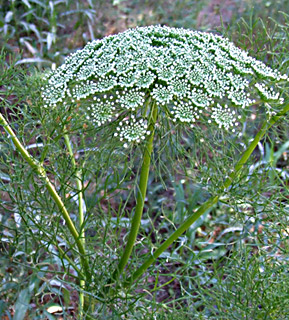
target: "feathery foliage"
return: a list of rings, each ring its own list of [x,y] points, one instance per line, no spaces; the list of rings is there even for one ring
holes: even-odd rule
[[[28,310],[30,317],[49,316],[50,304],[43,302],[37,311],[28,301],[53,293],[67,319],[70,301],[66,293],[74,291],[79,299],[78,307],[74,308],[80,318],[119,318],[127,316],[133,319],[146,318],[206,318],[275,318],[286,311],[286,299],[281,300],[276,291],[284,295],[286,288],[275,281],[289,278],[283,268],[286,262],[288,206],[286,200],[288,193],[286,170],[279,169],[277,163],[288,148],[288,143],[281,146],[267,145],[263,159],[247,167],[243,166],[258,144],[262,159],[261,139],[269,137],[268,129],[288,111],[287,97],[288,77],[250,56],[222,37],[213,34],[165,27],[154,26],[134,29],[95,41],[68,57],[64,64],[47,76],[42,91],[45,108],[38,93],[20,86],[26,77],[13,78],[14,69],[5,65],[1,101],[1,150],[8,151],[0,159],[1,179],[0,190],[8,199],[1,203],[1,237],[4,261],[10,254],[14,270],[3,276],[5,303],[8,311],[13,291],[17,297],[15,309]],[[256,103],[265,102],[259,110],[256,122],[244,118],[247,111],[255,114]],[[171,299],[161,301],[162,290],[168,288]],[[284,140],[282,124],[272,133]],[[238,122],[242,126],[242,137],[233,133]],[[11,92],[17,93],[18,101],[11,103]],[[119,143],[129,149],[118,148]],[[257,128],[264,121],[259,133]],[[36,85],[42,87],[42,79]],[[127,243],[123,253],[123,242]]]

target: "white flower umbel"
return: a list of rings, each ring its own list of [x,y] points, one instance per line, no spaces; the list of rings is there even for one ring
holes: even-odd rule
[[[72,88],[71,93],[67,93],[73,97],[73,99],[78,100],[84,99],[86,98],[97,91],[97,86],[94,82],[90,81],[86,81],[76,85]]]
[[[193,123],[195,123],[199,118],[199,114],[202,113],[202,110],[198,108],[187,102],[178,102],[173,106],[173,110],[171,112],[173,115],[173,120],[175,123],[178,119],[181,122],[191,124],[191,127],[193,127]]]
[[[120,141],[125,141],[124,145],[127,149],[129,143],[135,142],[138,143],[144,140],[145,140],[146,136],[150,134],[150,131],[148,131],[148,126],[144,119],[136,120],[135,116],[132,115],[130,119],[129,120],[121,121],[116,129],[117,131],[113,135],[119,137]]]
[[[149,88],[152,84],[156,78],[156,76],[153,72],[149,71],[144,71],[146,72],[141,72],[138,76],[138,78],[136,82],[136,86],[142,88]]]
[[[140,72],[138,71],[130,71],[124,75],[119,76],[118,81],[119,85],[122,87],[133,87],[134,85],[138,80]]]
[[[171,101],[173,97],[173,93],[171,92],[170,88],[163,85],[156,84],[155,88],[152,91],[152,97],[158,102],[163,105],[167,104]]]
[[[166,108],[159,115],[171,115],[173,121],[178,121],[189,124],[206,119],[206,117],[196,118],[202,109],[206,109],[206,113],[216,118],[224,108],[224,115],[229,113],[229,109],[225,105],[231,104],[237,114],[239,108],[248,108],[257,100],[268,101],[272,104],[283,102],[279,92],[274,91],[276,82],[289,81],[288,76],[284,75],[252,57],[225,38],[214,34],[175,28],[156,26],[150,26],[131,29],[121,33],[88,43],[83,49],[76,52],[67,57],[64,64],[46,76],[47,83],[43,90],[42,96],[46,107],[55,107],[61,103],[65,103],[69,106],[77,100],[79,108],[90,106],[88,110],[84,110],[93,119],[93,123],[98,125],[109,119],[116,119],[117,115],[125,113],[128,118],[132,112],[139,118],[146,116],[144,110],[144,99],[149,99],[157,103],[159,109]],[[102,100],[104,96],[110,97],[108,103]],[[102,103],[95,103],[94,98],[101,99]],[[107,109],[113,100],[115,103],[111,109]],[[105,114],[109,114],[109,118],[102,120]],[[221,125],[222,128],[228,128],[228,125]],[[82,99],[86,102],[81,104]]]
[[[237,91],[231,90],[228,95],[228,97],[235,105],[240,106],[243,108],[247,107],[254,103],[256,101],[249,98],[249,93],[245,93],[244,91]]]
[[[262,77],[266,78],[270,78],[274,80],[278,80],[278,81],[282,79],[284,80],[288,80],[288,76],[286,75],[282,75],[279,73],[275,73],[277,72],[264,64],[264,63],[253,58],[251,58],[252,64],[251,64],[256,73]]]
[[[101,93],[102,92],[107,92],[114,88],[116,86],[117,82],[117,78],[111,75],[107,75],[107,76],[99,78],[96,84],[97,92]]]
[[[219,127],[219,128],[223,128],[227,131],[231,129],[232,132],[236,132],[234,127],[238,125],[237,119],[238,117],[239,120],[240,116],[237,116],[235,111],[234,110],[230,110],[227,105],[223,106],[222,106],[218,104],[217,105],[216,107],[212,107],[212,111],[211,118],[216,122]],[[209,123],[211,122],[209,119]]]
[[[136,108],[144,104],[145,100],[144,98],[145,94],[145,93],[138,89],[133,88],[132,90],[124,89],[124,91],[120,94],[118,91],[116,94],[119,98],[115,101],[118,103],[119,103],[122,109],[126,109],[134,111]]]
[[[173,79],[177,76],[176,75],[175,71],[173,67],[164,67],[166,68],[161,68],[157,71],[158,79],[165,81],[168,81]]]
[[[44,93],[42,94],[43,100],[45,104],[43,105],[46,107],[50,106],[51,107],[56,107],[57,103],[64,101],[65,97],[65,92],[67,89],[66,85],[62,87],[61,86],[57,87],[50,87],[46,88],[45,95]]]
[[[279,100],[279,92],[276,93],[273,89],[274,88],[269,88],[262,84],[257,83],[255,86],[264,100],[267,101],[274,101]],[[283,100],[281,97],[280,102],[284,101]]]
[[[193,89],[189,95],[189,99],[195,106],[200,107],[202,108],[207,107],[211,104],[212,100],[209,96],[209,95],[204,92],[203,91],[199,89],[200,90]]]
[[[181,98],[187,95],[191,92],[191,86],[188,81],[189,80],[183,79],[175,79],[175,80],[170,82],[169,90],[171,90],[174,95]]]
[[[115,113],[115,105],[114,101],[110,101],[114,98],[111,95],[109,99],[105,96],[104,96],[102,101],[100,98],[94,98],[95,101],[96,102],[87,107],[87,114],[88,112],[87,118],[88,120],[92,120],[97,126],[100,126],[108,122],[112,121],[113,117],[119,116]]]

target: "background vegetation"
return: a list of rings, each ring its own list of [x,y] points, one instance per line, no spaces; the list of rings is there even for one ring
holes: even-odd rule
[[[287,116],[268,132],[240,178],[227,192],[216,206],[197,221],[175,245],[171,247],[132,289],[129,296],[96,307],[98,319],[288,319],[289,313],[288,265],[289,165],[289,122]],[[91,40],[122,31],[130,27],[157,24],[216,32],[224,35],[253,56],[288,75],[289,59],[289,22],[288,1],[213,1],[120,1],[51,1],[25,0],[19,1],[1,1],[0,24],[1,63],[0,84],[0,107],[21,139],[36,158],[43,160],[49,173],[71,212],[77,212],[76,202],[72,195],[75,191],[70,179],[75,173],[65,150],[58,127],[59,121],[68,125],[71,133],[81,132],[76,113],[65,115],[62,110],[44,111],[40,97],[41,78],[38,72],[61,64],[66,56]],[[66,234],[63,222],[56,216],[56,209],[43,190],[43,184],[13,149],[10,139],[1,128],[0,145],[0,312],[2,319],[77,319],[79,285],[68,262],[57,253],[54,240],[67,252],[73,251],[72,239]],[[212,128],[201,128],[185,132],[174,128],[174,135],[166,135],[167,128],[158,130],[157,151],[167,148],[167,152],[155,153],[145,209],[138,242],[128,271],[134,271],[148,250],[157,247],[185,217],[213,194],[218,194],[220,184],[233,168],[240,154],[248,145],[267,116],[265,107],[254,108],[245,116],[239,135],[219,132]],[[87,217],[87,244],[96,274],[88,293],[96,297],[113,269],[123,249],[121,240],[126,235],[130,210],[135,204],[135,186],[132,182],[137,174],[135,166],[140,156],[140,152],[125,155],[120,147],[113,152],[110,144],[96,150],[92,148],[101,137],[90,135],[88,130],[84,140],[81,134],[75,134],[78,144],[90,149],[84,160],[81,146],[77,151],[78,161],[86,163],[82,179],[86,192]],[[288,84],[283,93],[284,98],[288,99]]]

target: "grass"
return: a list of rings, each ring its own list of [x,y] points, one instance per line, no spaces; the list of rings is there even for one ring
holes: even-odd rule
[[[156,265],[148,270],[143,278],[121,297],[96,306],[97,317],[103,319],[243,319],[286,319],[289,309],[286,266],[288,253],[288,120],[287,117],[265,135],[243,173],[215,206],[191,226],[180,240],[162,254]],[[73,253],[73,239],[64,232],[63,221],[56,214],[56,208],[43,191],[43,182],[35,177],[33,170],[26,166],[9,143],[9,138],[3,134],[0,141],[1,207],[0,211],[1,261],[0,313],[2,317],[19,319],[26,313],[30,319],[41,318],[55,319],[61,316],[47,312],[54,302],[66,319],[76,319],[80,287],[71,262],[59,254],[52,242],[57,241],[66,254]],[[242,137],[226,135],[213,130],[179,131],[173,128],[175,134],[169,137],[159,129],[161,138],[155,142],[159,150],[167,148],[168,152],[154,155],[152,159],[153,173],[149,176],[148,195],[140,232],[130,265],[130,270],[136,270],[149,247],[157,248],[187,216],[186,209],[192,211],[219,190],[220,179],[233,168],[237,154],[247,147],[266,115],[266,108],[251,111],[253,117],[247,116],[242,129]],[[141,157],[140,151],[124,156],[122,149],[112,152],[112,148],[93,150],[93,146],[98,137],[88,131],[85,136],[90,145],[84,145],[83,136],[79,134],[73,144],[79,162],[87,162],[81,177],[85,192],[87,236],[86,246],[96,274],[87,291],[92,297],[101,294],[101,289],[110,276],[122,251],[122,240],[126,239],[130,209],[135,205],[135,186],[132,182],[138,173],[134,165]],[[21,139],[37,159],[43,162],[59,193],[76,221],[77,203],[73,196],[77,190],[71,179],[75,174],[56,123],[52,119],[64,122],[71,134],[80,131],[80,125],[57,111],[49,115],[42,111],[38,89],[40,82],[26,77],[27,69],[21,64],[13,71],[7,68],[8,62],[2,61],[1,112],[4,112]],[[267,5],[264,0],[253,11],[246,11],[223,32],[252,55],[285,72],[288,68],[288,16],[277,13],[285,2]],[[62,41],[72,35],[65,33],[68,29],[60,26],[56,28],[57,41],[50,49],[33,31],[21,30],[20,36],[38,50],[35,54],[13,36],[8,39],[7,50],[24,49],[21,59],[32,58],[40,68],[38,58],[58,63],[68,51],[82,46],[85,40],[77,33],[71,48]],[[143,23],[167,23],[180,26],[183,7],[176,2],[173,17],[166,13],[164,1],[157,9],[154,3],[146,2],[153,8],[151,16],[143,14]],[[46,41],[45,32],[52,29],[53,21],[43,26],[35,16],[48,18],[48,10],[33,4],[31,16],[23,16],[27,9],[22,2],[16,12],[27,23],[32,22]],[[74,24],[73,20],[63,21],[61,17],[83,17],[82,29],[88,30],[89,16],[79,11],[68,14],[70,6],[62,3],[54,6],[56,23]],[[124,13],[141,11],[141,6],[122,2],[112,8],[105,4],[108,19],[111,12]],[[93,26],[95,35],[103,34],[102,26]],[[194,20],[187,19],[182,25],[193,28]],[[83,147],[91,149],[85,158],[81,157]],[[261,20],[267,14],[279,22]],[[137,14],[133,23],[141,23]],[[16,28],[12,19],[9,25]],[[87,8],[95,10],[88,2]],[[40,120],[35,126],[35,117]]]

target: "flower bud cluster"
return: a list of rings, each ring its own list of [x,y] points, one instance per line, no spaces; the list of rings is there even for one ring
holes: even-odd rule
[[[119,34],[93,41],[80,50],[67,57],[64,64],[47,76],[47,83],[43,90],[42,96],[46,106],[54,107],[61,103],[73,103],[85,100],[84,108],[88,118],[96,125],[100,126],[119,117],[129,116],[130,120],[121,123],[118,128],[117,136],[125,140],[133,142],[141,141],[145,135],[141,130],[139,136],[133,135],[129,128],[143,127],[145,121],[135,120],[140,118],[143,113],[143,106],[146,99],[153,99],[161,108],[165,107],[169,112],[162,113],[171,116],[173,121],[190,124],[207,118],[208,123],[214,122],[220,127],[230,130],[236,125],[237,111],[232,111],[226,106],[230,104],[235,110],[248,107],[253,104],[258,97],[265,101],[281,102],[282,98],[271,87],[277,81],[288,81],[288,76],[270,68],[263,63],[250,56],[223,37],[209,33],[157,26],[151,26],[131,29]],[[204,109],[206,116],[199,118]]]

